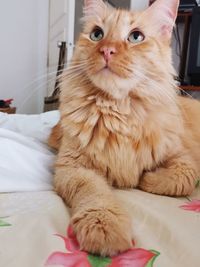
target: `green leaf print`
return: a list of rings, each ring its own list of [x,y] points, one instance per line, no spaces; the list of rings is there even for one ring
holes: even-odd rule
[[[111,263],[111,259],[106,257],[100,257],[92,255],[88,255],[88,260],[90,263],[92,267],[106,267]]]
[[[154,250],[151,250],[149,251],[155,254],[154,258],[153,256],[152,258],[145,267],[153,267],[153,265],[156,259],[160,254],[159,252]]]
[[[200,187],[200,180],[197,180],[195,185],[196,189],[198,187]]]
[[[10,226],[12,225],[0,219],[0,227]]]

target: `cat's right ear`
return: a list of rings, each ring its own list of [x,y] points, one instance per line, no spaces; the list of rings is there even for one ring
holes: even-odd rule
[[[156,0],[146,11],[145,13],[147,18],[149,22],[152,22],[152,23],[148,24],[152,26],[153,22],[153,28],[156,33],[160,33],[161,36],[165,39],[170,39],[175,22],[178,10],[179,2],[179,0]]]
[[[105,12],[106,6],[102,0],[84,0],[84,16],[87,17],[92,17],[90,16],[95,17],[93,16],[97,17],[99,16],[102,17]]]

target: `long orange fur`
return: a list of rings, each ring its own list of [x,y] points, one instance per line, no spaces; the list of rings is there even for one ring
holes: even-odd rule
[[[196,180],[200,172],[200,105],[198,101],[188,99],[178,96],[173,77],[175,72],[172,66],[170,43],[171,33],[176,16],[178,4],[178,0],[159,0],[145,11],[139,13],[108,8],[101,0],[86,0],[85,5],[84,28],[77,44],[71,64],[63,76],[60,101],[61,123],[55,127],[50,140],[51,145],[59,149],[54,182],[56,191],[72,209],[72,225],[83,250],[104,255],[112,255],[132,247],[131,238],[132,231],[130,219],[121,203],[115,197],[113,193],[113,187],[122,188],[139,188],[145,191],[157,194],[172,196],[184,196],[190,194],[194,189]],[[143,32],[145,39],[140,43],[132,44],[126,38],[133,29],[138,29]],[[105,63],[102,53],[102,47],[114,47],[116,52],[112,56],[107,69],[104,69]],[[95,26],[101,27],[104,31],[104,38],[97,42],[92,41],[89,37]]]

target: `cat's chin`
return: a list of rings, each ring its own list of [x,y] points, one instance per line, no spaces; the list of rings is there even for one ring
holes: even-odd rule
[[[100,74],[106,77],[110,75],[114,76],[118,76],[119,78],[119,75],[109,68],[108,67],[104,67],[103,69],[99,71],[99,75]]]
[[[114,98],[119,99],[123,99],[128,96],[129,93],[133,88],[134,87],[133,82],[131,79],[125,79],[120,77],[115,73],[111,70],[107,68],[105,68],[103,69],[97,73],[89,77],[94,85],[103,91],[107,93]]]

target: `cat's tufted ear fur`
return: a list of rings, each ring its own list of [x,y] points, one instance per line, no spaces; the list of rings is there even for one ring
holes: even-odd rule
[[[171,38],[171,34],[174,26],[177,15],[179,3],[179,0],[157,0],[146,10],[146,14],[151,21],[153,22],[154,30],[158,30],[158,31],[162,36],[163,37],[167,39]]]
[[[105,13],[106,6],[104,2],[102,1],[104,0],[84,0],[84,16],[87,17],[98,17],[98,16],[102,17]]]

